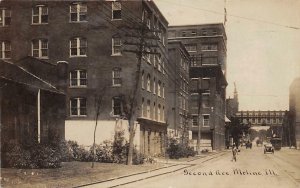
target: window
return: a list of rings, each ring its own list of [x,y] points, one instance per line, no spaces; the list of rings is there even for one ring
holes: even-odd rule
[[[73,87],[78,87],[87,86],[87,74],[86,70],[75,70],[70,72],[70,86]]]
[[[144,117],[144,98],[142,98],[141,109],[141,116]]]
[[[156,94],[156,81],[154,77],[153,84],[153,93]]]
[[[204,89],[209,89],[210,87],[210,78],[202,78],[201,88]]]
[[[210,93],[203,93],[202,96],[202,106],[203,108],[207,108],[210,107],[210,100],[209,99]]]
[[[121,55],[121,49],[122,45],[121,38],[117,37],[113,38],[112,39],[112,55]]]
[[[70,6],[70,21],[73,22],[78,22],[87,21],[87,5],[83,3],[75,3],[71,5]]]
[[[156,120],[157,120],[156,111],[156,103],[154,101],[153,108],[153,119]]]
[[[121,78],[120,74],[121,72],[121,68],[114,68],[112,72],[112,85],[115,86],[121,86]]]
[[[87,54],[87,40],[85,38],[77,37],[70,40],[70,55],[71,57],[80,56],[86,56]]]
[[[192,30],[191,32],[191,36],[196,36],[197,35],[197,31],[196,30]]]
[[[187,31],[182,31],[181,34],[182,37],[186,37],[187,35]]]
[[[203,127],[208,127],[209,125],[209,115],[203,115]]]
[[[119,2],[112,2],[112,19],[114,20],[118,20],[122,18],[121,9],[121,3]]]
[[[141,85],[142,89],[145,89],[145,85],[143,84],[145,84],[144,75],[144,71],[142,71],[141,80]]]
[[[36,39],[38,40],[33,40],[32,43],[32,56],[38,58],[48,58],[48,40],[46,39]]]
[[[206,29],[202,29],[201,31],[201,35],[204,36],[208,35],[207,34],[207,30]]]
[[[161,121],[161,105],[159,103],[158,107],[157,112],[158,121]]]
[[[39,5],[35,6],[32,10],[32,24],[44,24],[48,23],[48,7],[43,5]]]
[[[149,73],[147,76],[147,91],[149,91],[150,93],[151,89],[151,78]]]
[[[122,104],[121,99],[120,97],[113,97],[112,102],[112,106],[113,114],[114,116],[118,116],[121,115]]]
[[[185,45],[187,51],[190,52],[197,52],[197,45],[195,44],[187,44],[189,45]]]
[[[159,80],[158,82],[157,95],[160,96],[161,96],[161,82]]]
[[[216,44],[204,44],[202,45],[201,46],[201,51],[217,51],[218,49],[218,45]]]
[[[0,11],[0,26],[6,26],[11,25],[11,10],[7,9],[0,9],[1,13]]]
[[[165,112],[164,107],[163,105],[162,112],[162,116],[161,121],[165,122],[164,121],[165,117]]]
[[[146,114],[147,116],[146,117],[150,119],[151,110],[150,109],[150,100],[147,100],[147,105]]]
[[[162,67],[161,63],[162,65],[161,57],[158,57],[158,70],[161,71],[161,65]]]
[[[165,85],[163,83],[162,88],[162,97],[165,98]]]
[[[154,54],[153,66],[156,67],[156,64],[158,64],[160,60],[159,56],[156,54]]]
[[[217,30],[214,29],[212,32],[212,35],[217,35]]]
[[[192,126],[194,126],[194,127],[198,126],[198,116],[194,115],[192,117]]]
[[[2,41],[0,44],[1,44],[0,47],[0,59],[7,59],[11,58],[11,43],[7,41]]]
[[[70,101],[71,116],[86,116],[87,114],[86,110],[87,106],[86,103],[86,99],[84,98],[72,98]]]

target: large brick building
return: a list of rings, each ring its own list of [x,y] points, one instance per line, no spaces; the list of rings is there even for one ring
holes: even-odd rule
[[[181,41],[169,41],[168,46],[169,64],[168,69],[170,73],[169,78],[167,104],[168,102],[168,109],[167,116],[169,133],[170,137],[175,137],[180,138],[181,141],[187,141],[189,137],[189,124],[190,120],[188,111],[189,89],[189,73],[190,57],[184,46]]]
[[[16,61],[27,56],[32,56],[47,62],[65,61],[69,63],[69,73],[67,93],[67,116],[65,124],[66,128],[65,133],[67,139],[75,140],[84,145],[91,145],[93,141],[93,134],[96,113],[95,106],[96,97],[103,96],[102,102],[96,139],[98,144],[103,140],[113,138],[115,130],[120,128],[127,130],[127,121],[122,119],[123,103],[123,95],[129,98],[132,94],[136,79],[137,55],[133,52],[124,52],[127,50],[136,51],[139,40],[137,31],[142,23],[154,32],[148,32],[145,40],[149,43],[156,43],[158,47],[146,50],[151,51],[155,49],[155,53],[145,55],[142,60],[141,69],[139,75],[141,83],[138,89],[137,110],[134,115],[137,126],[135,137],[135,143],[138,149],[147,154],[162,153],[164,136],[167,130],[165,113],[167,108],[165,100],[165,87],[167,83],[167,78],[165,70],[167,55],[167,32],[168,23],[156,6],[153,1],[53,1],[16,1],[2,0],[0,6],[1,15],[0,28],[1,58]],[[127,43],[136,45],[126,45]]]
[[[190,25],[174,26],[170,26],[168,32],[168,37],[169,41],[180,40],[185,46],[191,57],[190,72],[190,92],[191,96],[189,102],[189,108],[192,119],[192,125],[191,127],[194,146],[196,146],[198,137],[199,125],[201,132],[200,148],[213,150],[218,149],[223,149],[225,144],[225,89],[227,85],[226,78],[226,59],[227,55],[226,43],[227,39],[224,26],[218,23],[216,24]]]
[[[289,109],[290,113],[290,125],[288,129],[289,134],[291,143],[299,149],[300,147],[300,78],[296,78],[292,83],[290,86]]]

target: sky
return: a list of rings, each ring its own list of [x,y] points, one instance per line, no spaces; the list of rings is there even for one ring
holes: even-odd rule
[[[227,97],[233,96],[234,82],[236,82],[237,88],[239,95],[239,110],[288,110],[289,106],[289,87],[293,79],[300,76],[300,0],[225,0],[206,0],[154,0],[156,4],[169,23],[169,25],[220,23],[224,22],[224,7],[226,3],[227,17],[226,27],[227,41]]]

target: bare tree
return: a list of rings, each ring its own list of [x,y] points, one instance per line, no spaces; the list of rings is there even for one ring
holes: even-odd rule
[[[103,99],[105,92],[105,86],[102,91],[103,91],[103,93],[99,95],[95,95],[95,113],[96,111],[95,118],[95,123],[93,139],[92,153],[93,157],[92,164],[92,168],[94,167],[94,163],[96,158],[96,153],[95,149],[96,150],[95,146],[96,136],[96,132],[98,124],[98,119],[100,115],[101,106],[102,106]]]

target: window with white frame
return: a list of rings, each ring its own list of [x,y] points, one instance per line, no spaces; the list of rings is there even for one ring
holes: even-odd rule
[[[150,100],[147,100],[147,105],[146,112],[146,116],[149,120],[150,119],[151,111]]]
[[[32,24],[47,24],[48,22],[48,7],[44,5],[38,5],[32,8]]]
[[[0,59],[7,59],[11,58],[11,43],[8,41],[2,41],[0,44]]]
[[[86,99],[84,98],[71,98],[70,101],[70,115],[73,116],[86,116],[87,114],[87,106]]]
[[[151,89],[151,78],[149,73],[147,76],[147,91],[149,91],[150,93]]]
[[[158,81],[157,90],[157,94],[160,98],[161,94],[161,81]]]
[[[70,40],[70,56],[73,57],[82,56],[86,56],[87,54],[87,40],[85,38],[79,37],[75,37]]]
[[[84,3],[72,3],[74,4],[70,5],[70,21],[73,22],[78,22],[87,21],[87,5]]]
[[[210,115],[203,115],[203,127],[209,127],[209,123]]]
[[[75,70],[70,72],[70,86],[73,87],[83,87],[87,86],[87,71],[85,70]]]
[[[48,40],[46,39],[34,39],[36,40],[32,40],[32,56],[38,58],[48,58]]]
[[[0,26],[6,26],[11,25],[11,10],[3,8],[2,10],[0,7]]]
[[[122,82],[121,84],[121,74],[120,76],[121,72],[121,68],[114,68],[112,72],[112,85],[115,86],[121,86]]]
[[[113,38],[112,39],[112,55],[121,55],[122,51],[121,53],[122,43],[122,42],[120,37],[115,37]]]
[[[118,20],[122,19],[122,11],[121,2],[117,2],[119,1],[115,2],[112,2],[112,19],[114,20]]]
[[[192,117],[192,126],[197,127],[198,125],[198,118],[199,120],[198,116],[194,115]]]

